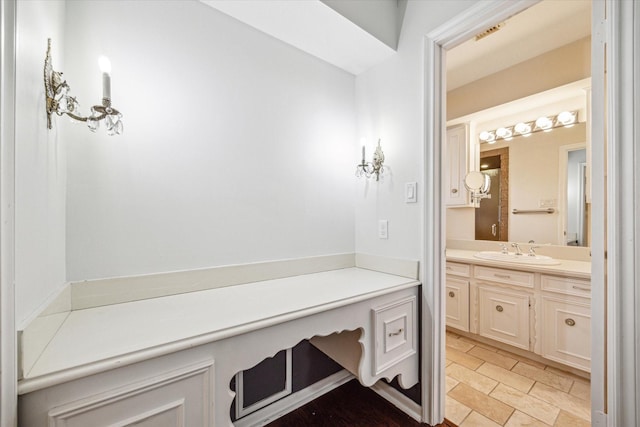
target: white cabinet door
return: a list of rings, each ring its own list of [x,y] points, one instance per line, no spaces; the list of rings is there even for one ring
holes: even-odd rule
[[[446,138],[446,153],[447,169],[444,175],[445,183],[445,202],[447,206],[465,206],[469,205],[469,199],[466,188],[464,186],[464,179],[468,171],[468,131],[466,125],[459,125],[447,129]]]
[[[486,337],[530,351],[529,336],[529,295],[491,288],[479,287],[479,315],[480,321],[479,334]]]
[[[72,402],[54,408],[48,411],[48,427],[99,427],[103,426],[118,427],[134,426],[147,427],[166,427],[213,426],[213,402],[214,374],[213,359],[193,366],[166,373],[159,373],[156,377]]]
[[[590,304],[586,302],[582,303],[568,301],[543,295],[542,302],[542,356],[583,370],[590,371],[591,351]]]
[[[459,329],[463,331],[469,332],[469,282],[466,280],[455,279],[447,276],[446,281],[446,325],[452,327]]]

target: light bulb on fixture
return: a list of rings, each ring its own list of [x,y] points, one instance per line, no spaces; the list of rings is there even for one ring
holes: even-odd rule
[[[509,128],[501,127],[496,130],[496,137],[501,138],[508,141],[512,139],[513,131]]]
[[[536,127],[537,128],[542,130],[546,132],[551,130],[551,129],[553,125],[553,121],[548,117],[545,116],[538,118],[535,123]]]
[[[484,141],[490,144],[496,143],[495,142],[496,136],[494,132],[492,132],[484,131],[480,133],[479,138],[482,141]]]
[[[527,137],[531,135],[532,127],[530,123],[528,123],[520,122],[515,125],[514,130],[517,134]]]
[[[565,127],[570,127],[574,125],[576,121],[576,113],[574,112],[564,111],[559,114],[558,113],[557,119],[558,123]]]

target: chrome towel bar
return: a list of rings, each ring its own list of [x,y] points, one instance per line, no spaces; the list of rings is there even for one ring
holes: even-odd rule
[[[555,208],[547,208],[545,209],[525,209],[527,210],[512,209],[512,213],[515,214],[551,214],[555,212]]]

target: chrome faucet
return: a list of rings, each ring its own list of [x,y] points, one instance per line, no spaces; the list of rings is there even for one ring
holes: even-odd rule
[[[541,246],[530,246],[528,256],[535,257],[536,255],[535,249],[539,248]]]
[[[504,254],[508,254],[508,246],[506,244],[502,243],[498,244],[501,246],[501,253]]]
[[[515,251],[515,255],[523,255],[522,251],[519,245],[519,244],[514,242],[510,245],[515,248],[516,252]]]

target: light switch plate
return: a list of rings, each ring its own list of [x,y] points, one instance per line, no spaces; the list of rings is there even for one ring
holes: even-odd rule
[[[406,183],[405,184],[405,202],[408,203],[416,203],[417,201],[417,182],[408,182]]]
[[[381,239],[388,239],[388,220],[379,220],[378,231],[378,237]]]

